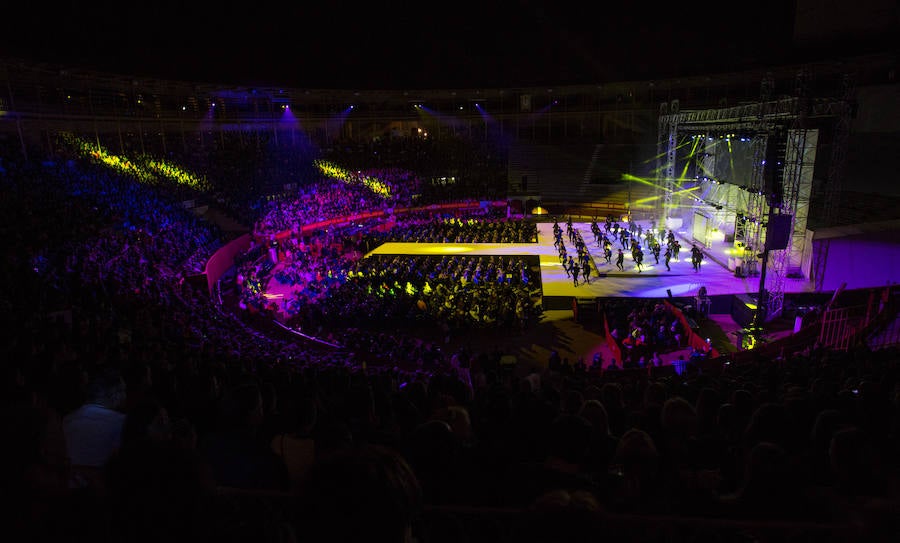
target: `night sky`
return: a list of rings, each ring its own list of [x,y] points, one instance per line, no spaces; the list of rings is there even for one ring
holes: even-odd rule
[[[672,77],[748,68],[787,58],[794,17],[793,1],[764,0],[743,6],[633,2],[555,2],[532,0],[508,2],[362,2],[265,2],[217,3],[160,1],[152,2],[66,2],[58,6],[35,2],[5,10],[0,55],[133,76],[241,85],[352,89],[449,88],[584,84]]]

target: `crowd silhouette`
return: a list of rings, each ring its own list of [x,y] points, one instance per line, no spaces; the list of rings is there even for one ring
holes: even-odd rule
[[[184,207],[166,186],[147,186],[69,156],[40,162],[3,160],[0,176],[4,266],[0,266],[4,368],[0,478],[5,495],[13,497],[1,524],[8,535],[30,533],[29,540],[154,541],[462,541],[544,541],[562,538],[608,537],[624,541],[736,541],[748,534],[765,539],[777,520],[785,530],[844,540],[892,541],[897,535],[900,392],[897,349],[829,351],[816,348],[784,358],[673,373],[518,367],[502,363],[503,351],[449,351],[404,329],[409,315],[429,315],[456,331],[491,320],[513,330],[538,314],[530,293],[536,279],[530,263],[520,258],[383,256],[354,260],[363,238],[345,230],[296,242],[319,247],[313,256],[286,258],[323,277],[299,279],[295,269],[280,278],[305,284],[309,301],[330,276],[329,295],[293,313],[301,330],[320,327],[335,347],[304,343],[225,309],[186,279],[198,257],[223,242],[222,233]],[[307,222],[381,205],[352,185],[323,187],[313,177],[295,199],[243,204],[264,234],[299,229]],[[681,331],[659,303],[623,303],[605,308],[618,337],[641,339],[632,352],[646,354],[678,344]],[[474,229],[460,232],[464,220],[439,218],[401,228],[393,234],[405,240],[466,239],[532,241],[523,224],[478,218]],[[237,268],[252,283],[255,261],[272,259],[262,242]],[[674,532],[668,519],[690,517],[693,523]],[[629,529],[632,515],[642,517],[645,529]]]

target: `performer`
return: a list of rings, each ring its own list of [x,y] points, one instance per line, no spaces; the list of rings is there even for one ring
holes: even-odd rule
[[[693,267],[695,272],[699,272],[701,264],[703,257],[703,252],[694,244],[691,249],[691,258]]]

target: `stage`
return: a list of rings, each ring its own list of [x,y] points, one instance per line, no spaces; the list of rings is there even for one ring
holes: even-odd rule
[[[700,246],[705,255],[700,272],[694,271],[690,259],[690,250],[692,243],[686,230],[676,232],[682,247],[679,260],[670,260],[671,272],[666,269],[661,253],[659,265],[645,246],[643,270],[638,272],[629,250],[625,250],[624,271],[619,271],[615,264],[615,254],[621,245],[613,244],[613,261],[607,265],[601,248],[595,244],[590,222],[573,222],[573,226],[579,231],[593,259],[594,268],[588,284],[579,279],[578,285],[568,276],[559,259],[559,252],[553,243],[553,222],[538,223],[538,243],[494,244],[451,244],[385,243],[368,254],[422,254],[439,255],[454,254],[477,255],[539,255],[542,290],[545,309],[560,309],[571,308],[573,298],[633,297],[646,298],[685,297],[696,296],[701,286],[706,286],[708,296],[715,299],[726,297],[729,305],[733,295],[756,295],[759,291],[760,276],[739,277],[728,267],[733,244],[724,242],[712,242],[709,247]],[[784,293],[814,292],[814,284],[806,279],[785,278]],[[564,237],[569,254],[575,254],[575,247]],[[643,227],[648,228],[650,223],[643,223]]]
[[[544,315],[541,324],[522,337],[500,337],[493,333],[483,340],[483,349],[499,345],[522,361],[545,364],[551,352],[555,350],[571,360],[581,357],[589,360],[598,352],[607,363],[611,355],[606,346],[606,339],[592,326],[586,326],[573,317],[573,307],[579,299],[626,297],[641,298],[661,298],[692,299],[704,285],[711,300],[710,315],[722,317],[737,316],[734,320],[724,319],[730,326],[722,327],[731,330],[746,326],[746,317],[752,317],[754,297],[759,291],[759,276],[739,277],[728,266],[732,244],[721,242],[703,248],[705,256],[700,272],[694,271],[690,259],[691,242],[686,231],[676,231],[682,246],[679,259],[670,261],[671,271],[666,270],[662,255],[658,265],[649,250],[645,249],[643,271],[637,271],[629,250],[625,252],[625,271],[616,270],[614,257],[612,263],[606,264],[602,251],[594,241],[589,222],[572,223],[579,231],[593,258],[594,267],[588,284],[580,280],[577,286],[564,270],[559,259],[559,252],[553,243],[553,222],[538,223],[538,239],[536,243],[498,244],[411,243],[393,242],[383,244],[365,255],[508,255],[529,255],[538,257]],[[281,307],[295,296],[297,287],[291,287],[276,280],[274,272],[284,263],[279,263],[270,275],[266,288],[266,296]],[[785,293],[814,292],[812,282],[801,279],[785,279]],[[679,356],[688,354],[687,349],[663,354],[663,364],[677,363]],[[466,345],[475,346],[478,340],[473,336],[465,338]],[[575,252],[574,246],[564,237],[570,254]]]

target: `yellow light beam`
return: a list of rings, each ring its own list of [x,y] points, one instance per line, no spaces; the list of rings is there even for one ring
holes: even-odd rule
[[[679,180],[684,180],[687,173],[688,168],[690,164],[690,160],[694,157],[700,140],[699,138],[692,138],[693,144],[691,149],[686,160],[682,171],[680,177],[679,175]]]
[[[668,154],[668,150],[664,152],[656,155],[643,161],[642,164],[647,164],[665,156]],[[676,145],[675,149],[679,149],[691,143],[694,138],[686,138],[681,144]]]
[[[671,195],[679,195],[690,192],[695,191],[700,189],[700,186],[695,186],[689,188],[677,191],[673,191]]]
[[[734,170],[734,162],[733,158],[732,149],[731,139],[729,138],[725,141],[727,141],[727,145],[729,157],[730,169],[730,179],[734,179],[735,175]]]

